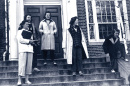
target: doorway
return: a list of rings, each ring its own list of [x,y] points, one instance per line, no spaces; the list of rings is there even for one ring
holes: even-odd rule
[[[41,20],[43,20],[44,15],[46,11],[50,11],[51,13],[51,17],[55,22],[58,30],[56,35],[55,38],[55,57],[56,59],[61,58],[63,58],[62,43],[62,28],[61,13],[61,6],[59,5],[25,5],[24,8],[24,13],[25,11],[24,15],[29,14],[31,14],[32,18],[32,20],[37,30],[38,28],[39,30],[39,25]],[[39,45],[38,47],[38,57],[41,58],[42,56],[41,50]]]

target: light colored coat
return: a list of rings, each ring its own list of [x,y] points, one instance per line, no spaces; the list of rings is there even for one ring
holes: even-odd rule
[[[29,39],[24,39],[22,36],[22,31],[25,29],[20,29],[22,30],[18,30],[17,34],[18,46],[19,53],[28,52],[32,52],[33,54],[33,47],[30,43],[29,45]],[[33,37],[32,36],[32,38],[33,38]]]
[[[66,43],[67,41],[66,46],[66,54],[67,64],[72,64],[72,56],[73,42],[72,37],[68,29],[67,30],[67,35],[66,33],[67,38],[66,36]],[[81,30],[82,40],[82,45],[85,52],[87,58],[89,58],[87,47],[86,40],[83,33],[81,29],[79,30]]]
[[[39,28],[39,33],[40,31],[42,35],[41,40],[41,50],[55,50],[55,39],[54,35],[57,31],[57,28],[55,23],[52,19],[52,21],[49,25],[44,21],[46,20],[42,20],[40,23]]]

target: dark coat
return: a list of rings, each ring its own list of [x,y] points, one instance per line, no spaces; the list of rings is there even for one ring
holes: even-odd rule
[[[115,56],[117,57],[117,54],[120,49],[120,44],[121,46],[120,40],[121,39],[117,38],[116,37],[115,42],[113,38],[115,36],[111,35],[109,36],[105,39],[105,40],[103,44],[103,47],[105,54],[109,53],[110,57],[114,55]]]

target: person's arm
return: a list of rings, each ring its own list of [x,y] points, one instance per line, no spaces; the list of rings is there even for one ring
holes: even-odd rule
[[[24,39],[22,36],[22,30],[19,30],[17,34],[17,38],[20,43],[23,44],[29,44],[29,39]]]
[[[55,23],[54,21],[53,29],[54,28],[53,32],[54,32],[55,35],[57,32],[57,28]]]
[[[42,35],[44,33],[42,21],[41,21],[39,25],[39,31]]]
[[[109,39],[108,38],[106,39],[105,40],[103,44],[103,49],[106,55],[107,53],[108,55],[108,43]]]

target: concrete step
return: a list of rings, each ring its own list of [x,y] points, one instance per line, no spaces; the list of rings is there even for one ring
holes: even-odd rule
[[[86,69],[88,68],[83,69],[83,73],[86,74],[98,74],[101,73],[99,74],[104,73],[110,73],[111,72],[111,68],[107,67],[102,68],[104,67],[100,68],[92,68]],[[72,70],[68,69],[59,69],[59,73],[62,75],[71,75],[72,74]]]
[[[83,65],[85,63],[98,62],[105,62],[105,58],[90,58],[88,59],[83,59]],[[7,66],[14,66],[18,65],[18,61],[0,61],[0,67]],[[67,64],[66,59],[55,59],[55,61],[56,61],[58,65],[65,64]],[[43,59],[38,59],[38,63],[37,61],[38,65],[43,65],[44,61]],[[48,59],[47,62],[49,64],[53,64],[51,60]]]
[[[126,84],[124,85],[119,85],[122,86],[130,86],[130,84]]]
[[[71,65],[67,65],[66,63],[66,65],[62,64],[64,65],[60,65],[56,64],[58,65],[50,64],[45,65],[41,64],[41,65],[36,66],[41,70],[52,70],[65,69],[71,69]],[[83,68],[91,68],[104,67],[108,67],[109,65],[109,63],[106,63],[102,62],[104,63],[100,62],[101,63],[97,62],[99,63],[85,63],[83,64]],[[4,67],[0,67],[0,73],[5,72],[5,71],[8,72],[17,72],[18,70],[18,66],[2,66]]]
[[[42,69],[38,72],[33,72],[32,76],[33,75],[43,76],[41,75],[45,76],[49,76],[62,75],[72,75],[72,70],[70,69],[62,69],[50,70],[46,70]],[[111,73],[110,68],[108,67],[102,67],[100,68],[84,68],[83,71],[84,74],[99,74],[103,73],[103,74],[107,73]],[[12,77],[17,77],[18,75],[18,71],[8,72],[7,71],[5,72],[0,73],[1,78]],[[42,68],[44,68],[43,66]]]
[[[108,80],[97,80],[87,81],[89,80],[83,81],[79,81],[65,82],[51,83],[37,83],[29,85],[25,84],[21,85],[24,86],[118,86],[122,84],[123,84],[123,83],[122,79],[112,79]],[[16,85],[8,85],[11,86],[18,86]],[[0,85],[1,86],[8,86],[6,85]]]
[[[65,75],[63,76],[67,75],[65,76],[72,75],[72,71],[67,69],[67,70],[62,69],[58,71],[58,70],[53,71],[55,70],[50,71],[52,70],[47,71],[49,70],[42,70],[38,72],[33,72],[31,76],[34,77],[38,77],[42,76],[47,77],[48,76],[52,76]],[[1,75],[0,79],[7,78],[17,78],[18,76],[18,72],[3,72],[5,73],[0,73],[0,77]],[[90,70],[86,71],[88,69],[84,69],[83,72],[85,74],[89,74],[88,72]],[[93,75],[98,74],[102,74],[98,72],[92,72],[94,73],[90,73],[91,74],[95,74]],[[112,74],[110,73],[112,72],[105,72],[107,73],[103,72],[105,73],[101,73],[105,75],[106,74]],[[118,74],[116,75],[120,76],[118,72],[116,73],[112,73],[113,74]]]
[[[79,81],[83,82],[84,81],[89,81],[87,82],[91,81],[89,82],[94,81],[103,80],[107,80],[114,79],[112,80],[120,79],[122,78],[117,78],[118,75],[110,75],[112,74],[108,75],[104,76],[105,75],[96,74],[98,75],[88,75],[78,76],[80,75],[74,76],[57,76],[51,77],[53,76],[47,77],[35,77],[31,78],[30,76],[29,80],[33,83],[31,84],[45,83],[60,83],[69,82],[78,81],[79,83]],[[16,78],[10,78],[8,79],[0,79],[0,85],[15,85],[16,84],[18,79]],[[112,76],[112,77],[108,79],[109,78],[106,78],[110,76]],[[25,79],[21,80],[24,82],[25,82]],[[116,77],[113,77],[114,76]]]

